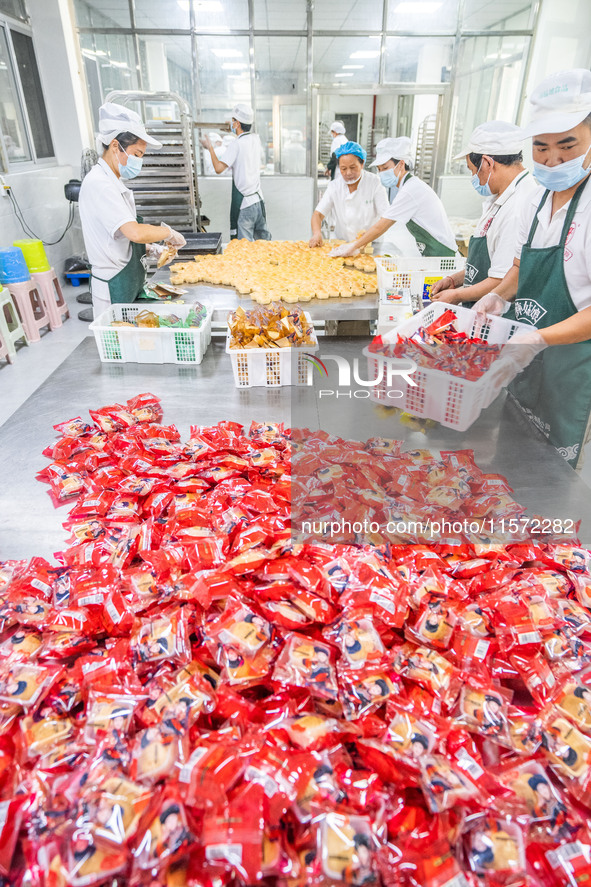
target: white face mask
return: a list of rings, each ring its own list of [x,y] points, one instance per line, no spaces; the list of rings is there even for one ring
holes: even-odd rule
[[[352,180],[347,179],[343,175],[343,179],[347,185],[353,185],[360,181],[361,177],[361,173],[358,177]]]

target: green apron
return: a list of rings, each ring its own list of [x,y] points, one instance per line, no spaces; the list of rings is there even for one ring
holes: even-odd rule
[[[463,288],[468,287],[483,281],[488,278],[488,271],[490,267],[490,257],[486,234],[480,237],[472,236],[470,238],[465,269],[465,274]],[[461,307],[472,309],[474,306],[474,301],[459,302]]]
[[[488,218],[484,226],[485,234],[479,237],[471,236],[469,242],[468,253],[466,261],[464,282],[463,287],[471,286],[481,282],[489,277],[490,257],[488,247],[487,234],[488,230],[498,211],[499,207],[497,207],[497,211]],[[459,302],[460,306],[470,309],[474,307],[474,301],[470,302]],[[517,180],[515,187],[516,189],[521,181],[529,173],[525,172]]]
[[[94,274],[91,275],[91,291],[93,278],[108,284],[111,304],[130,303],[135,301],[144,290],[147,276],[146,271],[141,260],[146,255],[146,245],[137,243],[131,242],[131,256],[129,261],[115,276],[108,280],[101,278]],[[143,217],[137,216],[138,223],[143,223]]]
[[[237,239],[237,227],[239,214],[241,209],[244,196],[237,188],[232,180],[231,204],[230,211],[230,239]]]
[[[232,192],[230,214],[230,239],[237,239],[237,228],[239,215],[245,195],[242,194],[232,181]],[[266,223],[266,210],[264,202],[261,195],[259,194],[263,217]]]
[[[418,249],[422,256],[429,257],[436,256],[434,257],[453,256],[456,254],[456,250],[449,248],[439,241],[412,219],[406,222],[406,227],[416,241]],[[412,173],[408,172],[400,185],[401,189],[407,181],[412,177]]]
[[[510,394],[530,420],[547,438],[570,465],[576,467],[585,442],[591,407],[591,339],[580,343],[547,347],[509,386]],[[543,329],[573,316],[577,311],[570,295],[564,269],[564,255],[566,243],[581,194],[589,180],[589,176],[579,187],[570,202],[559,243],[555,247],[533,248],[531,244],[538,226],[538,215],[551,192],[546,191],[537,209],[527,241],[522,250],[519,272],[518,289],[514,305],[505,316]]]
[[[405,225],[417,242],[417,246],[422,256],[429,257],[433,256],[437,257],[452,256],[456,256],[456,250],[447,247],[435,238],[413,220],[409,220]]]

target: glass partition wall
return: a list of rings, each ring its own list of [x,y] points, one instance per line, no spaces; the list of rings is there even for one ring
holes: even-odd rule
[[[237,100],[252,103],[263,148],[262,168],[269,175],[312,175],[322,182],[329,142],[328,128],[334,118],[343,119],[369,152],[384,135],[410,135],[415,147],[420,174],[436,187],[442,173],[465,174],[465,164],[451,161],[477,122],[494,118],[517,121],[540,0],[377,0],[94,0],[73,0],[90,101],[94,115],[110,89],[132,89],[177,93],[190,104],[196,122],[223,124]]]

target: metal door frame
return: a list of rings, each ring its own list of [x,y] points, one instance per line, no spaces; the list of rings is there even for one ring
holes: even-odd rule
[[[273,159],[279,170],[281,169],[281,136],[280,111],[281,106],[286,105],[300,105],[304,107],[306,112],[306,126],[308,123],[308,104],[305,96],[283,95],[273,95],[273,106],[272,110],[273,118]],[[308,146],[311,142],[309,134],[306,139],[306,151],[308,151]],[[309,155],[306,154],[306,161]],[[283,173],[279,172],[280,176]]]
[[[380,86],[360,88],[344,88],[340,86],[326,86],[313,83],[310,90],[312,103],[311,158],[311,170],[314,181],[314,207],[318,201],[318,178],[316,171],[318,152],[319,126],[319,106],[321,97],[333,95],[346,96],[405,95],[439,95],[435,143],[435,150],[431,184],[436,191],[445,166],[445,148],[441,135],[449,125],[453,92],[451,83],[417,84],[405,82],[398,82]]]

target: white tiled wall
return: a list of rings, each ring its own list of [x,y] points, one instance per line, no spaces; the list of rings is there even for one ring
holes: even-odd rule
[[[313,209],[313,179],[306,177],[284,177],[264,177],[260,180],[265,201],[268,227],[274,239],[308,239],[310,235],[310,220]],[[231,179],[224,177],[205,177],[199,179],[199,189],[202,201],[202,211],[211,221],[208,231],[221,231],[223,242],[229,241],[229,218],[231,195]]]

